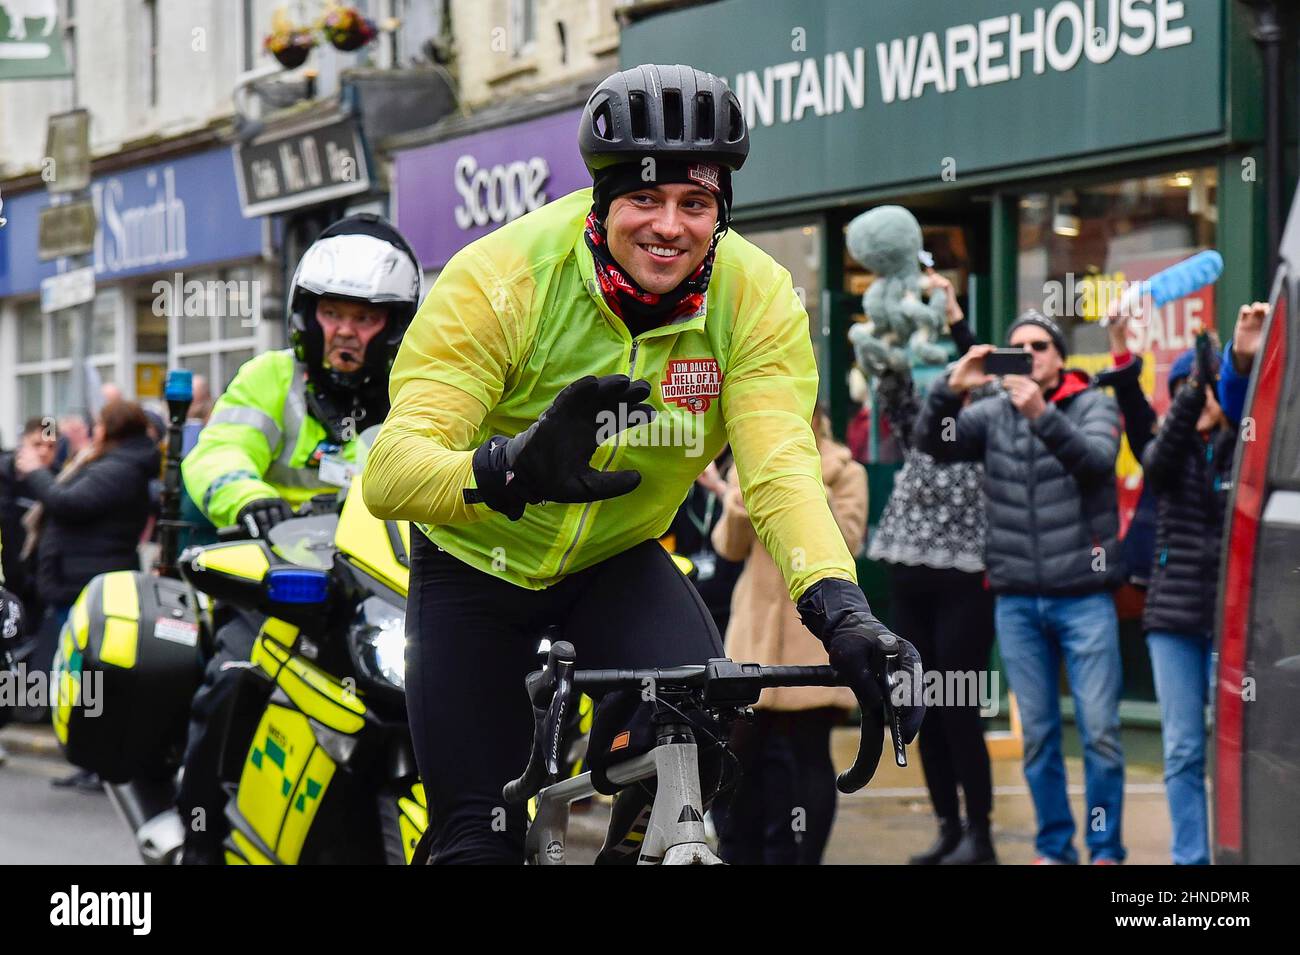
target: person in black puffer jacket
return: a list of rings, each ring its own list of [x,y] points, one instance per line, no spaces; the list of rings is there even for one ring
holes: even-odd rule
[[[1226,418],[1214,394],[1218,364],[1205,338],[1196,349],[1181,354],[1171,367],[1168,380],[1172,402],[1165,421],[1143,456],[1145,478],[1157,497],[1157,520],[1155,554],[1143,619],[1161,711],[1165,780],[1172,825],[1172,856],[1174,864],[1209,864],[1205,781],[1205,738],[1204,709],[1209,697],[1212,639],[1222,534],[1237,430]]]
[[[930,392],[916,423],[916,445],[939,461],[978,460],[984,464],[987,529],[985,554],[990,586],[994,591],[997,638],[1011,690],[1015,692],[1024,730],[1024,769],[1038,818],[1036,848],[1041,862],[1077,862],[1061,741],[1058,672],[1064,658],[1076,705],[1084,755],[1089,825],[1086,838],[1092,862],[1121,862],[1125,856],[1121,827],[1124,769],[1118,710],[1121,676],[1117,616],[1110,590],[1119,584],[1122,568],[1117,552],[1118,521],[1114,469],[1120,438],[1120,412],[1115,400],[1094,387],[1085,372],[1064,369],[1068,346],[1056,322],[1032,310],[1021,315],[1009,329],[1009,345],[1032,351],[1031,376],[1003,376],[1003,393],[961,407],[965,392],[994,380],[982,370],[990,345],[974,346]]]
[[[20,453],[16,468],[23,473],[40,506],[36,559],[37,588],[46,608],[36,650],[27,668],[49,670],[61,625],[81,590],[94,576],[111,571],[139,569],[137,546],[150,514],[149,481],[159,473],[160,455],[147,433],[148,421],[138,404],[120,399],[106,404],[94,429],[94,442],[83,458],[68,463],[58,477]]]

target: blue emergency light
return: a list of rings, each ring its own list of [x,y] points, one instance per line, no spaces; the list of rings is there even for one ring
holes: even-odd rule
[[[268,571],[265,579],[267,598],[273,602],[289,604],[314,604],[326,602],[329,588],[329,576],[327,572],[301,568],[278,568]]]
[[[192,373],[189,369],[171,369],[167,375],[165,389],[165,400],[170,401],[191,401],[193,396]]]

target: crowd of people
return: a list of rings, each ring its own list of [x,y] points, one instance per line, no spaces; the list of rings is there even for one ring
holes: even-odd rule
[[[94,576],[112,571],[140,569],[160,502],[160,456],[167,429],[159,409],[124,399],[116,385],[105,384],[99,392],[99,407],[93,416],[76,412],[27,419],[14,449],[0,452],[0,583],[23,603],[25,637],[13,656],[30,672],[50,672],[59,634],[74,601]],[[31,705],[0,710],[0,724],[11,717],[27,722],[47,721],[48,705]],[[205,379],[198,375],[193,413],[199,422],[211,406]],[[79,772],[55,783],[97,790],[100,782],[92,773]]]
[[[1205,778],[1205,708],[1210,700],[1217,573],[1234,447],[1267,303],[1241,306],[1230,341],[1219,351],[1212,331],[1174,361],[1166,376],[1171,404],[1162,421],[1141,387],[1143,359],[1127,347],[1129,317],[1112,309],[1108,326],[1112,366],[1094,377],[1070,367],[1066,337],[1055,320],[1030,309],[1010,325],[1006,345],[1032,354],[1030,375],[993,377],[982,370],[993,345],[977,344],[947,280],[932,271],[931,282],[947,291],[948,329],[959,357],[926,393],[905,373],[889,372],[876,380],[872,406],[903,460],[865,553],[889,568],[891,626],[914,642],[929,670],[964,674],[987,669],[995,640],[1023,730],[1023,769],[1037,816],[1036,863],[1078,863],[1063,754],[1060,673],[1064,665],[1083,749],[1087,854],[1093,864],[1117,864],[1126,858],[1122,827],[1125,769],[1118,708],[1123,679],[1115,590],[1127,581],[1146,591],[1141,626],[1150,656],[1160,714],[1174,864],[1209,863]],[[755,723],[739,726],[731,742],[748,772],[714,807],[723,852],[728,861],[817,863],[836,809],[828,734],[853,704],[828,691],[786,690],[764,694]],[[700,584],[732,656],[770,664],[825,662],[825,654],[799,625],[792,602],[774,597],[776,568],[757,540],[725,457],[705,472],[682,513],[703,496],[712,525],[707,582]],[[937,841],[910,858],[911,864],[984,864],[994,862],[992,777],[978,700],[953,698],[929,709],[919,737],[921,763],[938,825]],[[852,549],[865,540],[866,479],[847,451],[819,430],[828,498]],[[1128,534],[1120,540],[1115,471],[1121,431],[1144,470],[1144,490]],[[803,808],[809,825],[791,828],[791,813]]]

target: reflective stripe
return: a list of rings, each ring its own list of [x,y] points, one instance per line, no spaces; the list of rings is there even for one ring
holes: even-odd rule
[[[271,416],[258,409],[246,406],[232,406],[223,407],[215,412],[209,420],[208,424],[228,423],[244,425],[258,429],[266,439],[269,449],[273,451],[278,447],[281,437],[281,431]]]
[[[315,489],[324,487],[316,469],[291,466],[307,414],[305,392],[306,384],[301,365],[295,362],[291,387],[285,396],[282,413],[284,440],[279,454],[267,470],[266,479],[271,483],[284,487]]]
[[[295,363],[292,376],[291,387],[285,396],[282,412],[284,442],[279,454],[272,466],[273,471],[277,464],[286,470],[291,470],[292,460],[306,416],[305,377],[299,364]]]
[[[207,514],[212,496],[218,489],[227,484],[240,480],[247,480],[262,481],[261,477],[253,472],[245,470],[235,470],[227,473],[219,477],[209,485],[203,496],[202,510]]]

